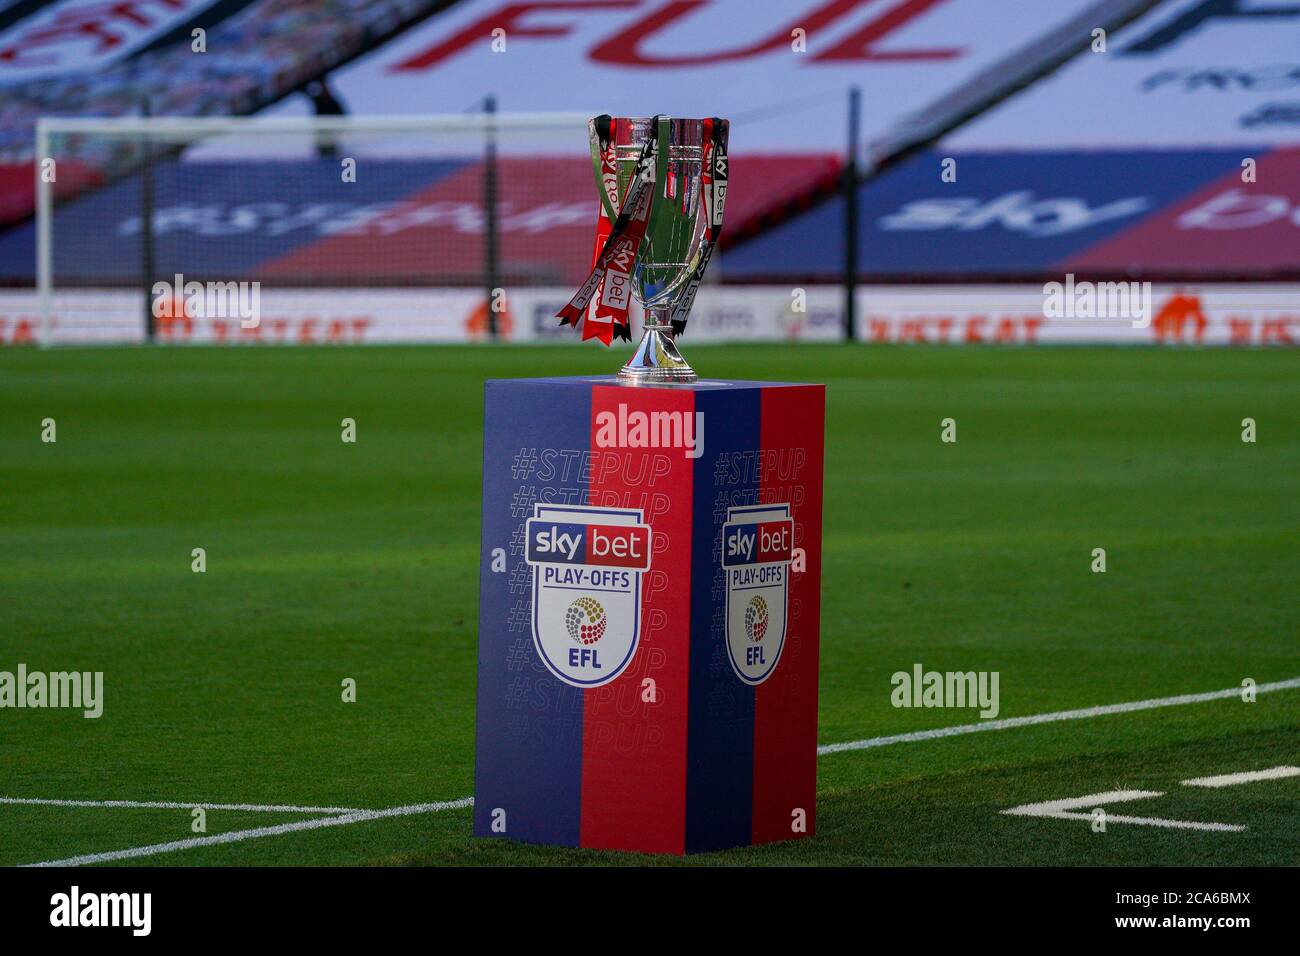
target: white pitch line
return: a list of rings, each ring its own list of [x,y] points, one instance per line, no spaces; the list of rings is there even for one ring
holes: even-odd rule
[[[1105,823],[1124,823],[1165,828],[1226,832],[1243,832],[1247,830],[1246,825],[1226,824],[1211,822],[1188,821],[1168,819],[1105,814]],[[1040,816],[1062,819],[1092,821],[1092,814],[1074,812],[1060,812],[1062,813],[1044,814]]]
[[[371,820],[456,809],[472,806],[473,801],[470,796],[458,800],[410,805],[379,810],[363,810],[341,815],[257,828],[234,831],[203,837],[198,837],[115,851],[102,852],[31,864],[28,866],[41,867],[78,866],[143,857],[206,846],[224,844],[300,831],[347,825]]]
[[[1137,711],[1238,697],[1242,691],[1240,687],[1211,692],[1140,701],[983,722],[819,746],[817,756],[965,734]],[[227,843],[303,830],[345,825],[372,819],[472,806],[473,797],[466,797],[444,803],[420,804],[375,811],[360,810],[326,818],[238,831],[147,846],[30,864],[34,866],[70,866],[147,856],[208,845]],[[1300,687],[1299,677],[1255,686],[1256,694]]]
[[[1186,786],[1218,788],[1263,780],[1281,779],[1300,775],[1300,767],[1286,766],[1285,765],[1264,770],[1243,772],[1183,780],[1182,784]]]
[[[0,804],[74,807],[144,809],[195,809],[279,813],[347,814],[362,812],[359,808],[298,806],[294,805],[266,805],[239,803],[222,803],[155,801],[109,800],[103,801],[0,797]]]
[[[1164,794],[1160,791],[1128,790],[1116,790],[1074,798],[1069,798],[1022,805],[1001,811],[1004,815],[1045,816],[1086,807],[1094,807],[1106,804],[1158,797]]]
[[[1163,795],[1163,791],[1117,790],[1083,796],[1023,805],[1000,811],[1003,815],[1011,815],[1044,818],[1092,821],[1092,814],[1076,812],[1081,808],[1092,807],[1158,797]],[[1242,832],[1248,828],[1242,825],[1105,814],[1105,823],[1121,823],[1177,829],[1229,832]]]
[[[1236,697],[1240,697],[1243,688],[1235,687],[1222,690],[1056,712],[938,728],[901,734],[819,746],[817,751],[819,756],[848,751],[860,750],[889,745],[988,731],[1043,724],[1060,721],[1081,719],[1167,707],[1186,705]],[[1300,687],[1300,677],[1281,681],[1257,685],[1254,690],[1257,694]]]

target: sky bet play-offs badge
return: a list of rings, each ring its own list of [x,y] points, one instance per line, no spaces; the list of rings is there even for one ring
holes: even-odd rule
[[[726,637],[730,660],[737,675],[748,684],[757,685],[766,680],[776,667],[785,641],[788,582],[793,551],[794,530],[789,504],[729,507],[727,523],[723,527],[722,561],[727,583]]]
[[[533,517],[527,521],[527,563],[533,567],[533,633],[536,649],[549,670],[562,681],[578,687],[597,687],[612,681],[627,667],[637,648],[640,632],[640,602],[642,574],[649,569],[651,537],[641,509],[616,509],[585,506],[535,504]]]

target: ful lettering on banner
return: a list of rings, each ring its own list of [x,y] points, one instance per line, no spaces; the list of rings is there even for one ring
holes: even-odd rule
[[[787,51],[792,29],[799,27],[810,33],[829,30],[869,4],[872,0],[841,0],[828,4],[805,4],[792,12],[792,23],[775,29],[770,35],[730,48],[695,50],[673,58],[645,50],[656,36],[682,28],[699,4],[683,3],[655,6],[648,0],[614,0],[606,6],[630,9],[638,17],[597,42],[586,54],[591,61],[627,67],[684,68],[725,63]],[[537,20],[538,15],[568,13],[571,17],[581,15],[560,5],[534,0],[527,2],[502,2],[446,39],[406,57],[393,67],[398,72],[428,70],[478,44],[495,29],[505,29],[512,36],[555,41],[572,33],[579,26],[571,19]],[[811,61],[832,63],[895,60],[943,62],[961,56],[962,49],[945,47],[898,49],[890,34],[905,29],[911,20],[923,16],[931,4],[925,0],[909,0],[892,8],[877,11],[875,16],[808,57]]]

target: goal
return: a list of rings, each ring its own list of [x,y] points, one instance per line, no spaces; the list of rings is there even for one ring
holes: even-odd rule
[[[589,264],[597,199],[587,144],[586,114],[502,114],[490,113],[376,118],[318,117],[43,119],[37,124],[36,278],[41,343],[145,341],[212,343],[266,342],[446,341],[535,330],[557,295],[582,281]]]

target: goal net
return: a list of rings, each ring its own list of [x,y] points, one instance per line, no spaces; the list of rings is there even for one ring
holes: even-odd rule
[[[597,200],[587,143],[585,114],[471,114],[417,117],[47,119],[37,128],[37,295],[42,342],[285,342],[442,341],[550,330],[559,289],[571,294],[589,267]]]

